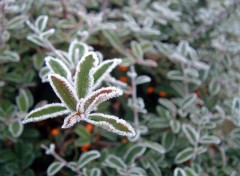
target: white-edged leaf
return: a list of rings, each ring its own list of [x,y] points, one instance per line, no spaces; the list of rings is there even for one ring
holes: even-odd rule
[[[149,170],[150,168],[150,170],[153,174],[153,176],[162,176],[162,173],[159,166],[158,162],[153,159],[152,158],[149,162],[150,166]]]
[[[212,93],[210,94],[214,96],[214,95],[218,94],[221,88],[221,85],[217,82],[213,80],[212,80],[209,85],[209,92]]]
[[[80,42],[76,40],[73,40],[70,45],[68,52],[69,58],[74,66],[76,65],[74,64],[77,64],[81,59],[89,50],[88,46],[84,43]]]
[[[210,136],[206,135],[201,137],[199,142],[202,144],[219,144],[221,141],[218,137],[210,135],[208,135]]]
[[[146,150],[146,147],[138,146],[139,145],[134,145],[127,150],[125,155],[124,156],[125,163],[129,165],[129,164],[133,164],[135,160],[139,157],[143,155]]]
[[[52,87],[57,96],[60,98],[61,102],[65,104],[70,110],[75,111],[76,109],[77,104],[77,100],[78,100],[74,90],[71,84],[63,77],[59,75],[55,74],[50,74],[49,76],[49,80]]]
[[[170,126],[172,130],[173,133],[178,133],[180,131],[181,125],[180,121],[176,120],[171,120],[170,122]]]
[[[65,116],[64,122],[62,126],[63,129],[69,128],[76,124],[76,123],[80,121],[81,117],[81,113],[80,112],[76,112],[74,113],[73,113],[69,115],[66,117]]]
[[[16,102],[20,111],[27,112],[29,108],[30,104],[30,101],[27,93],[24,89],[20,89],[19,95],[16,97]]]
[[[174,169],[174,176],[187,176],[185,171],[182,169],[178,167]]]
[[[16,121],[12,123],[9,125],[9,130],[13,137],[18,137],[22,134],[23,130],[23,125],[20,121]]]
[[[182,72],[178,70],[172,70],[168,72],[167,75],[168,79],[175,80],[181,80],[179,81],[183,80],[184,77],[183,76]]]
[[[70,113],[70,112],[65,106],[65,105],[58,103],[54,103],[52,104],[48,104],[36,109],[31,111],[26,117],[23,121],[23,123],[26,123],[39,121],[60,116]]]
[[[136,78],[136,83],[137,85],[147,83],[151,81],[151,78],[149,76],[143,75],[144,76],[140,76]]]
[[[166,151],[167,152],[172,150],[175,145],[176,141],[176,136],[171,132],[165,132],[162,137],[162,144]]]
[[[118,48],[122,47],[121,46],[121,42],[119,38],[115,32],[113,31],[112,31],[107,30],[103,31],[104,36],[106,37],[113,47]]]
[[[187,147],[189,148],[186,148],[178,153],[175,158],[175,163],[178,164],[182,163],[192,158],[194,153],[194,151],[192,147]]]
[[[114,155],[109,155],[105,161],[108,167],[109,167],[113,168],[117,170],[121,170],[126,171],[127,167],[127,166],[121,158]]]
[[[115,116],[98,113],[93,113],[88,116],[89,117],[82,119],[87,122],[95,125],[117,134],[125,136],[135,136],[136,133],[135,132],[133,128],[129,123],[122,119],[119,119],[119,118]]]
[[[189,95],[185,96],[183,100],[182,101],[181,105],[181,109],[185,110],[187,108],[195,102],[197,98],[196,94],[191,94],[193,95]]]
[[[27,16],[25,15],[18,15],[20,16],[16,16],[8,21],[7,26],[8,29],[19,29],[23,27],[24,26],[24,22],[27,20]]]
[[[91,150],[93,151],[89,151],[82,154],[78,161],[78,168],[82,168],[92,161],[99,158],[101,156],[100,152],[96,150]]]
[[[44,82],[48,82],[49,80],[48,81],[48,76],[50,73],[51,72],[47,66],[45,66],[41,68],[39,72],[39,75],[43,83]]]
[[[129,170],[129,175],[132,176],[147,176],[146,170],[140,167],[133,166],[135,167],[131,167]],[[122,175],[126,174],[124,173],[122,174],[120,175]]]
[[[3,51],[0,53],[0,63],[13,62],[18,62],[20,60],[20,56],[18,55],[19,54],[13,51],[5,51],[7,50]]]
[[[192,145],[195,145],[198,140],[199,136],[197,132],[191,125],[187,124],[183,124],[182,127],[182,129],[185,135],[189,141]]]
[[[198,176],[198,174],[194,171],[195,170],[189,167],[185,167],[184,170],[185,170],[186,176]]]
[[[142,59],[143,57],[143,51],[140,44],[135,41],[132,41],[131,44],[131,49],[133,54],[136,58],[137,59]]]
[[[170,100],[166,99],[159,99],[159,103],[169,110],[174,113],[176,113],[177,109],[176,107]]]
[[[46,39],[47,39],[55,33],[55,29],[50,29],[46,31],[41,33],[40,36],[41,38]]]
[[[41,32],[43,32],[45,30],[48,20],[48,16],[44,15],[40,15],[42,16],[39,16],[35,22],[35,27]]]
[[[67,79],[67,80],[71,80],[71,73],[70,71],[65,64],[65,63],[58,59],[54,58],[50,56],[49,56],[45,58],[45,61],[47,66],[51,71],[53,73],[58,74]]]
[[[104,87],[95,91],[94,91],[85,98],[82,104],[82,109],[79,110],[84,112],[89,113],[93,110],[100,104],[112,98],[120,96],[123,94],[122,90],[118,88],[114,87]]]
[[[29,40],[35,44],[42,47],[46,47],[45,42],[41,37],[34,34],[32,35],[28,35],[27,38]]]
[[[94,83],[93,72],[99,61],[98,57],[97,57],[96,53],[92,52],[88,52],[83,56],[81,60],[77,66],[76,74],[75,76],[75,80],[76,92],[79,99],[82,98],[84,98],[92,89]]]
[[[119,64],[120,64],[122,60],[120,59],[111,59],[113,60],[108,60],[104,61],[99,65],[97,66],[95,71],[94,72],[94,87],[93,89],[99,86],[106,76],[108,76],[111,71]]]
[[[142,142],[138,144],[138,145],[149,148],[156,151],[161,154],[165,153],[165,150],[163,146],[155,142],[147,141],[146,140]]]
[[[98,168],[93,168],[92,170],[91,168],[90,176],[101,176],[102,174],[101,170]]]
[[[63,168],[65,164],[61,162],[57,161],[56,161],[52,163],[51,163],[48,168],[47,171],[48,176],[52,176],[56,174],[58,172]]]

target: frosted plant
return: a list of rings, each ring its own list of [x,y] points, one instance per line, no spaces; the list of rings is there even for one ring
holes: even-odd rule
[[[115,66],[122,61],[119,59],[115,59],[103,62],[104,63],[99,64],[99,60],[95,52],[87,52],[80,60],[77,64],[76,71],[72,79],[71,74],[67,67],[63,63],[59,64],[60,60],[49,57],[46,59],[47,65],[51,68],[51,72],[53,72],[48,75],[48,79],[54,91],[60,99],[62,103],[52,103],[36,109],[30,112],[24,120],[23,123],[34,122],[56,117],[63,115],[68,115],[64,120],[62,128],[67,128],[71,127],[78,122],[83,121],[99,126],[109,131],[111,131],[120,135],[130,136],[134,136],[135,132],[131,125],[124,120],[114,116],[100,113],[92,113],[98,106],[100,104],[112,98],[122,95],[122,90],[116,87],[110,86],[101,88],[97,90],[93,91],[101,82],[104,78]]]

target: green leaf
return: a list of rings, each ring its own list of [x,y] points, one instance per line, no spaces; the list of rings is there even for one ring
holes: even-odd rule
[[[28,35],[27,38],[29,40],[35,44],[42,47],[46,47],[45,42],[41,37],[35,34],[31,35]]]
[[[30,104],[30,101],[28,95],[24,89],[21,89],[19,94],[16,98],[16,100],[18,107],[20,111],[27,112],[29,108]]]
[[[44,120],[50,118],[57,117],[66,114],[70,113],[69,112],[69,111],[63,104],[57,103],[53,103],[55,104],[49,104],[42,107],[36,109],[30,112],[26,117],[23,122],[23,123],[34,122]]]
[[[196,100],[197,98],[196,94],[192,94],[192,95],[185,96],[183,100],[182,99],[181,108],[182,109],[184,110],[193,104]]]
[[[158,162],[152,159],[149,161],[150,165],[150,170],[153,174],[155,176],[162,176],[162,173],[159,166]]]
[[[94,87],[96,87],[100,85],[103,80],[117,65],[121,63],[121,60],[119,59],[111,59],[113,60],[108,60],[104,61],[98,66],[97,67],[95,71],[94,72]]]
[[[139,157],[143,155],[146,150],[146,147],[143,147],[138,145],[134,145],[127,150],[125,155],[124,156],[125,162],[127,165],[132,164],[133,164],[135,160]]]
[[[175,163],[178,164],[182,163],[192,158],[194,153],[194,151],[192,147],[187,147],[189,148],[186,148],[178,153],[175,158]]]
[[[47,172],[48,176],[52,176],[56,174],[58,172],[63,168],[65,164],[61,162],[57,161],[56,161],[51,164],[50,165],[47,170]]]
[[[78,161],[78,168],[82,168],[92,161],[100,157],[101,155],[97,150],[93,150],[88,152],[83,153]]]
[[[219,144],[221,141],[218,137],[214,136],[210,135],[212,136],[208,135],[210,136],[206,135],[201,137],[199,142],[202,144]]]
[[[187,124],[183,124],[182,129],[185,135],[189,141],[192,145],[195,145],[198,140],[199,137],[197,132],[192,126]]]
[[[49,80],[52,87],[54,91],[63,103],[72,111],[76,111],[77,101],[77,96],[75,95],[75,91],[73,89],[72,85],[63,77],[59,75],[55,74],[51,74],[49,77]]]
[[[24,22],[27,20],[27,16],[23,15],[18,15],[20,16],[17,16],[8,21],[7,26],[8,29],[19,29],[23,27],[24,26]]]
[[[102,174],[100,169],[98,168],[93,168],[92,170],[91,168],[90,176],[101,176]]]
[[[179,132],[181,128],[181,124],[180,121],[176,120],[171,120],[170,122],[170,126],[172,130],[173,133],[178,133]]]
[[[9,125],[9,130],[13,137],[15,137],[15,138],[20,136],[22,134],[23,130],[23,125],[20,121],[17,121],[13,122],[13,123]]]
[[[70,45],[68,52],[69,57],[72,63],[73,65],[74,63],[74,65],[78,63],[83,56],[87,53],[89,49],[87,45],[83,43],[76,40],[73,40]]]
[[[171,132],[165,132],[162,137],[162,144],[166,151],[167,152],[171,151],[175,145],[176,141],[176,136]]]
[[[67,66],[60,60],[49,56],[45,58],[46,64],[48,67],[53,73],[58,74],[63,77],[69,80],[71,80],[71,73],[69,69],[68,70]]]
[[[115,32],[113,31],[112,31],[107,30],[103,31],[104,36],[106,37],[113,47],[118,48],[122,47],[121,46],[121,42],[119,38]]]
[[[75,130],[75,133],[80,137],[75,141],[75,145],[78,146],[83,146],[89,143],[90,143],[91,139],[90,137],[92,136],[90,134],[83,125],[78,125]]]
[[[143,51],[140,44],[135,41],[132,41],[131,44],[131,48],[132,52],[136,59],[143,59]]]
[[[159,103],[163,106],[169,110],[174,113],[176,113],[177,109],[175,105],[176,104],[173,104],[170,100],[166,99],[159,99]]]
[[[126,171],[127,167],[127,166],[120,157],[118,157],[114,155],[109,155],[106,160],[106,162],[107,166],[115,169],[118,170]]]
[[[43,32],[45,30],[48,20],[48,16],[44,15],[40,16],[39,16],[36,21],[35,24],[36,28],[41,32]]]
[[[9,149],[1,149],[0,152],[0,163],[4,163],[18,159],[17,158],[17,156]]]
[[[174,172],[174,176],[187,176],[184,170],[178,167],[176,168],[175,168]]]
[[[147,147],[156,151],[161,154],[165,153],[165,150],[163,146],[155,142],[147,141],[146,140],[138,144],[139,145],[145,147]]]
[[[115,116],[98,113],[93,113],[88,116],[88,118],[82,119],[87,122],[95,125],[117,134],[125,136],[135,136],[135,132],[132,126],[124,120],[119,118]]]
[[[17,55],[19,54],[13,51],[2,51],[0,54],[0,63],[13,62],[18,62],[20,59],[19,55]]]
[[[93,73],[94,68],[96,67],[99,61],[96,54],[92,52],[90,52],[83,56],[77,67],[77,69],[75,77],[76,78],[75,80],[76,92],[79,99],[82,98],[84,98],[91,90],[94,82]]]

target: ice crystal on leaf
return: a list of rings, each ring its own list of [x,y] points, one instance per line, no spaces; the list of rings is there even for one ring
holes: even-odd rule
[[[43,120],[68,114],[63,123],[62,128],[69,128],[76,124],[77,122],[84,121],[103,128],[109,131],[126,136],[134,136],[135,132],[132,126],[126,121],[115,116],[99,113],[92,113],[100,104],[112,98],[117,97],[123,94],[122,90],[114,86],[104,87],[94,91],[93,90],[100,85],[101,81],[122,61],[120,59],[116,59],[104,61],[99,65],[99,60],[95,52],[87,52],[82,56],[77,65],[75,76],[69,78],[70,75],[67,68],[63,66],[62,62],[54,58],[49,58],[45,60],[48,67],[51,67],[53,73],[49,74],[48,79],[54,91],[61,101],[61,103],[49,104],[31,111],[24,120],[23,123],[34,122]],[[75,60],[79,52],[75,53],[71,52],[70,59]],[[82,45],[77,46],[77,42],[74,47],[72,43],[71,49],[80,47],[83,50],[86,50]],[[82,51],[80,56],[85,52]]]

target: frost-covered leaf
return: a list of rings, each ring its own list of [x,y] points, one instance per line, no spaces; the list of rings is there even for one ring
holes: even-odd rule
[[[79,112],[75,112],[77,113],[73,113],[69,115],[66,117],[65,116],[64,122],[62,126],[63,129],[69,128],[76,124],[76,123],[80,121],[80,120],[81,113]]]
[[[187,148],[186,148],[178,153],[175,158],[175,163],[178,164],[182,163],[192,158],[194,153],[194,152],[193,148],[189,147]]]
[[[6,51],[2,51],[0,54],[0,63],[13,62],[18,62],[20,59],[19,55],[17,55],[19,54],[13,51],[9,51],[5,50]]]
[[[165,150],[163,146],[155,142],[148,141],[144,141],[138,144],[138,145],[149,148],[156,151],[161,154],[165,153]]]
[[[135,167],[137,166],[130,168],[129,171],[128,170],[130,176],[147,176],[146,170],[140,167]]]
[[[172,150],[175,145],[176,141],[176,136],[171,132],[165,132],[162,137],[162,144],[166,151],[167,152]]]
[[[27,20],[27,16],[25,15],[21,15],[17,16],[8,21],[7,26],[8,29],[19,29],[23,27],[24,26],[24,22]]]
[[[56,117],[70,113],[69,112],[69,111],[63,104],[57,103],[52,103],[54,104],[43,105],[45,106],[36,109],[30,112],[23,121],[23,123],[34,122]]]
[[[195,102],[197,98],[196,94],[192,94],[192,95],[185,96],[183,100],[182,101],[181,105],[181,109],[185,110],[187,108]]]
[[[117,48],[121,47],[121,42],[119,38],[115,32],[113,31],[106,30],[104,31],[103,32],[104,35],[112,45],[113,47]]]
[[[210,94],[214,96],[214,95],[218,94],[221,88],[220,84],[217,82],[213,80],[212,80],[209,85],[209,92],[212,93]]]
[[[158,164],[158,162],[152,159],[149,161],[150,165],[150,170],[153,174],[153,176],[162,176],[162,173]]]
[[[58,161],[54,161],[56,162],[51,163],[48,168],[47,171],[48,176],[52,176],[56,174],[58,172],[64,167],[64,163]]]
[[[96,150],[91,150],[93,151],[86,152],[82,154],[78,161],[78,168],[82,168],[92,161],[100,157],[102,155]]]
[[[176,168],[175,168],[174,172],[174,176],[187,176],[184,170],[178,167]]]
[[[167,75],[168,79],[175,80],[177,80],[182,81],[184,78],[182,72],[178,70],[172,70],[168,72]]]
[[[198,174],[194,171],[195,170],[189,167],[185,167],[184,170],[186,174],[186,176],[198,176]]]
[[[16,121],[12,123],[9,125],[9,130],[13,137],[18,137],[22,134],[23,130],[23,125],[20,121]]]
[[[68,52],[69,58],[71,61],[73,65],[74,65],[80,61],[80,60],[89,50],[88,46],[85,44],[76,40],[73,40],[70,45]]]
[[[139,145],[134,145],[127,150],[125,156],[124,154],[124,159],[126,163],[126,164],[130,165],[128,164],[133,164],[135,160],[139,157],[143,155],[146,150],[146,147],[138,146]]]
[[[77,96],[75,95],[75,91],[73,89],[72,85],[63,77],[59,75],[55,74],[50,74],[49,76],[49,80],[52,87],[54,91],[60,99],[70,110],[74,111],[76,110],[77,102]]]
[[[40,16],[39,16],[35,22],[35,25],[37,29],[41,32],[43,32],[45,30],[48,20],[48,16],[44,15]]]
[[[49,80],[48,81],[48,76],[50,73],[51,72],[48,67],[44,66],[46,67],[42,67],[39,72],[39,75],[42,80],[42,82],[48,82]]]
[[[55,33],[55,29],[50,29],[46,31],[41,33],[40,36],[41,38],[46,39],[47,39]]]
[[[114,133],[116,133],[120,135],[127,136],[134,136],[135,134],[135,132],[133,128],[129,123],[122,119],[119,119],[119,118],[115,116],[98,113],[93,113],[88,116],[88,118],[82,120],[84,120],[87,122],[103,128]]]
[[[199,137],[197,132],[192,126],[187,124],[183,124],[182,129],[185,135],[189,141],[192,145],[195,145],[198,140]]]
[[[53,73],[58,74],[63,77],[67,79],[68,80],[72,79],[71,78],[71,73],[69,69],[68,70],[67,66],[60,60],[49,56],[45,58],[45,61],[47,66],[51,71]]]
[[[77,66],[76,74],[75,76],[75,80],[76,92],[79,99],[82,98],[84,98],[91,90],[94,82],[93,73],[93,72],[99,61],[96,54],[93,52],[88,52],[87,54],[83,56],[81,60]]]
[[[102,174],[101,170],[98,168],[93,168],[92,170],[91,168],[90,176],[101,176]]]
[[[170,126],[172,130],[173,133],[178,133],[180,131],[181,125],[180,121],[176,120],[171,120],[170,122]]]
[[[177,110],[176,106],[169,100],[167,99],[159,99],[159,103],[165,107],[172,112],[175,113]]]
[[[19,94],[16,98],[16,102],[20,111],[27,112],[31,104],[30,103],[30,98],[27,93],[26,90],[22,89],[21,89]]]
[[[80,109],[80,111],[85,111],[87,113],[91,112],[93,110],[100,104],[112,98],[117,97],[123,94],[122,90],[118,88],[114,87],[104,87],[102,88],[97,90],[88,95],[84,100],[82,104],[83,108],[84,109]]]
[[[32,35],[28,35],[27,38],[29,40],[35,44],[42,47],[46,47],[45,42],[41,37],[34,34]]]
[[[147,83],[151,81],[151,78],[149,76],[143,75],[144,76],[140,76],[136,78],[136,83],[137,85]]]
[[[203,144],[219,144],[221,141],[218,137],[210,135],[208,135],[210,136],[206,135],[201,137],[199,142]]]
[[[133,54],[136,58],[137,59],[142,59],[143,57],[143,51],[140,44],[135,41],[132,41],[131,44],[131,49]]]
[[[127,166],[121,158],[114,155],[111,155],[107,157],[106,161],[105,161],[108,167],[115,168],[117,170],[121,170],[125,171],[127,168]]]
[[[94,72],[94,88],[98,87],[104,79],[117,65],[121,63],[121,59],[111,59],[113,60],[108,60],[104,61],[98,66],[97,67],[95,71]]]

